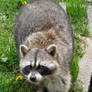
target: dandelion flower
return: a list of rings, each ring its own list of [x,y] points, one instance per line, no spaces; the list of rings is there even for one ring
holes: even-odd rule
[[[20,80],[19,79],[23,80],[23,76],[21,75],[20,75],[16,77],[16,80]]]
[[[25,1],[23,1],[22,4],[25,5],[28,3]]]

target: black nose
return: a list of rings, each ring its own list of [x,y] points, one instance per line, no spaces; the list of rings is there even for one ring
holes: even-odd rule
[[[35,80],[36,82],[36,77],[34,76],[35,77],[30,77],[30,80],[34,82]]]

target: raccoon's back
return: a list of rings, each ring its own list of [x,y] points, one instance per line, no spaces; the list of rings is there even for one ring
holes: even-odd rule
[[[29,34],[35,33],[39,31],[44,31],[48,30],[53,27],[58,27],[60,31],[61,35],[65,35],[66,39],[68,39],[68,41],[72,42],[72,35],[71,26],[66,13],[65,14],[64,10],[59,6],[60,5],[50,0],[34,0],[32,1],[28,4],[23,7],[20,11],[19,16],[18,14],[15,26],[15,39],[17,48],[19,48],[19,45],[23,43],[24,41],[25,39],[26,41],[26,36],[27,38]]]

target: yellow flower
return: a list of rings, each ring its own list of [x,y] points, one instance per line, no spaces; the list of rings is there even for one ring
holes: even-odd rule
[[[19,79],[23,80],[23,76],[21,75],[20,75],[16,77],[16,80],[20,80]]]
[[[22,4],[25,5],[28,3],[25,1],[23,1]]]

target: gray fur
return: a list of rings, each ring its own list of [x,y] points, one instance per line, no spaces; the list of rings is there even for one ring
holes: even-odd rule
[[[30,66],[34,67],[34,71],[29,71],[31,72],[27,75],[23,74],[24,78],[29,81],[30,75],[31,77],[33,72],[37,79],[37,81],[38,82],[34,83],[37,87],[38,86],[37,92],[42,92],[43,88],[45,87],[47,88],[49,92],[68,92],[70,85],[71,78],[70,71],[70,66],[73,50],[73,35],[71,25],[68,18],[67,14],[65,12],[58,3],[56,3],[50,0],[33,0],[22,8],[20,11],[19,15],[17,17],[15,27],[14,33],[15,31],[15,36],[16,46],[18,51],[20,64],[20,70],[22,73],[22,69],[28,65],[32,65]],[[37,72],[35,67],[38,67],[39,65],[46,66],[50,71],[54,71],[53,72],[52,74],[45,77],[41,75],[41,74]],[[51,51],[53,51],[53,56],[51,52]]]

